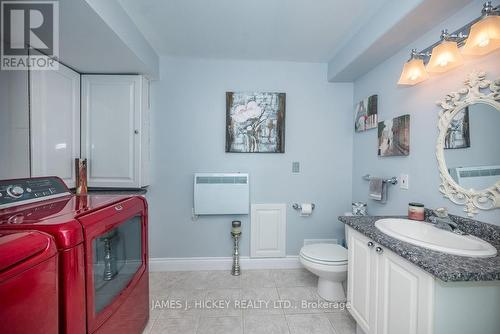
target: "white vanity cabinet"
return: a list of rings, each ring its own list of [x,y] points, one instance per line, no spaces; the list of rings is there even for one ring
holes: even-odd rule
[[[384,334],[420,334],[433,332],[434,284],[434,277],[387,249],[377,244],[350,227],[346,227],[348,244],[348,290],[347,299],[351,306],[350,311],[360,328],[367,334],[379,333]]]
[[[375,333],[376,329],[377,287],[377,257],[373,249],[374,243],[369,239],[346,226],[347,235],[348,253],[348,268],[347,299],[351,305],[350,311],[360,327],[367,333]]]
[[[138,188],[148,185],[149,151],[149,83],[144,77],[137,75],[82,75],[82,157],[87,159],[88,187],[125,188]]]
[[[58,70],[43,71],[39,70],[30,71],[29,85],[30,89],[30,132],[31,176],[50,176],[55,175],[63,179],[69,187],[75,187],[75,176],[74,159],[80,157],[80,74],[60,63]]]
[[[397,334],[402,333],[414,334],[433,333],[433,314],[434,300],[433,296],[434,282],[434,278],[430,275],[396,254],[376,244],[374,253],[377,258],[378,277],[377,298],[377,333]]]

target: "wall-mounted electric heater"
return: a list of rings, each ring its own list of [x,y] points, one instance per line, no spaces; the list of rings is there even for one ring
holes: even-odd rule
[[[490,166],[478,166],[462,167],[450,168],[449,172],[453,179],[462,187],[466,189],[471,189],[480,190],[488,188],[495,184],[498,180],[500,175],[500,165],[492,165]]]
[[[194,178],[194,215],[215,215],[238,214],[249,214],[249,175],[245,173],[195,173]]]

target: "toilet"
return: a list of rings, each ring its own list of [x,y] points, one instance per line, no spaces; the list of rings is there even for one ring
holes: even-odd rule
[[[300,251],[299,257],[300,261],[305,268],[319,277],[317,289],[319,296],[328,301],[341,301],[345,300],[345,293],[342,283],[347,279],[347,259],[348,261],[347,249],[337,244],[318,243],[304,246]]]

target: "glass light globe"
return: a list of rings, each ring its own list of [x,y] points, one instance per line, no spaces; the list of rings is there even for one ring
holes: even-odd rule
[[[429,76],[426,70],[422,59],[412,59],[404,64],[404,65],[400,78],[398,82],[399,85],[414,85],[426,80],[427,80]]]
[[[469,55],[484,55],[500,48],[500,16],[486,16],[486,17],[475,23],[471,28],[462,53]]]
[[[448,71],[462,64],[463,60],[462,56],[458,49],[457,43],[453,41],[444,41],[433,48],[431,57],[427,65],[426,70],[431,73],[440,73]]]

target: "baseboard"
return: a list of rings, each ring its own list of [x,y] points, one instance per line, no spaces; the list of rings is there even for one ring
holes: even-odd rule
[[[230,270],[232,266],[232,257],[189,257],[187,258],[150,258],[149,263],[149,271],[154,272],[185,271],[218,270]],[[249,269],[290,269],[303,268],[299,261],[298,256],[289,256],[282,258],[260,258],[240,257],[240,265],[242,270]]]

